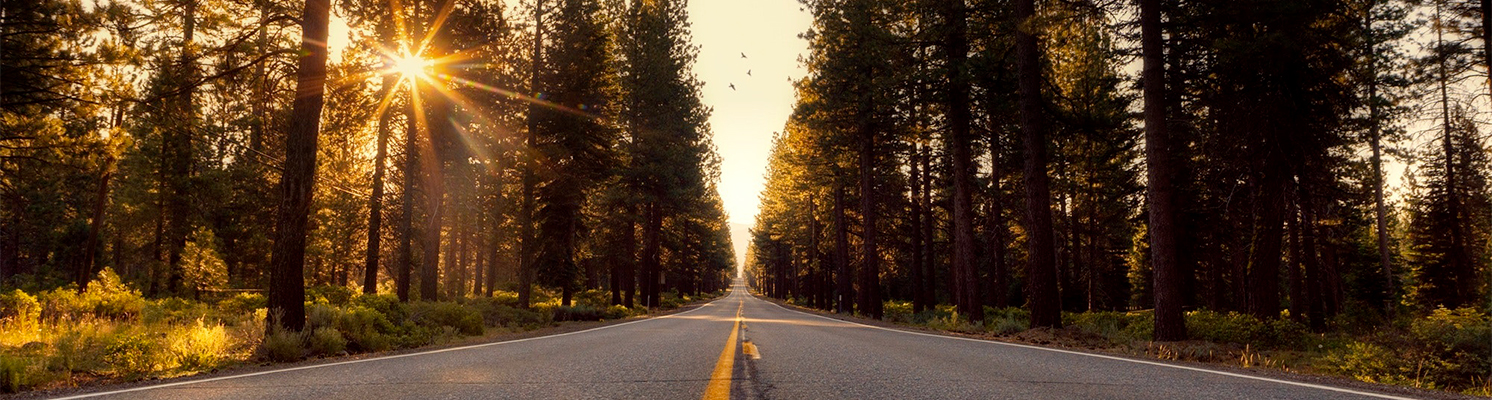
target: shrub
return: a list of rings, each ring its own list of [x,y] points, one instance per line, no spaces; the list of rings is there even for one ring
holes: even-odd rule
[[[1324,371],[1345,375],[1368,382],[1401,383],[1413,380],[1403,374],[1397,353],[1386,347],[1369,343],[1353,342],[1341,348],[1334,348],[1315,364]]]
[[[570,307],[561,306],[553,308],[553,321],[597,321],[603,319],[603,314],[601,309],[587,305],[575,305]]]
[[[535,328],[550,324],[553,320],[553,312],[545,313],[530,309],[521,309],[510,306],[499,300],[483,299],[475,299],[468,304],[481,314],[487,326],[504,326],[512,328],[522,327],[527,328]]]
[[[339,306],[346,306],[358,293],[351,288],[343,286],[327,285],[313,286],[306,289],[306,296],[312,303]]]
[[[169,343],[168,347],[171,355],[182,368],[189,370],[195,370],[215,367],[230,346],[230,339],[225,328],[219,324],[206,325],[200,317],[195,324],[184,326],[178,326],[169,333],[168,338]]]
[[[261,348],[262,353],[269,359],[276,362],[286,362],[295,361],[301,358],[304,354],[304,344],[303,335],[298,333],[277,329],[264,338]]]
[[[98,331],[91,329],[73,329],[65,332],[56,339],[52,346],[53,352],[47,359],[47,369],[54,371],[72,372],[76,371],[97,370],[106,368],[104,356],[108,340]]]
[[[406,303],[400,302],[396,296],[391,294],[362,294],[353,299],[352,304],[370,309],[382,314],[390,321],[402,321],[408,318],[408,308]]]
[[[138,316],[147,302],[139,291],[135,290],[124,284],[111,268],[104,268],[95,280],[89,282],[82,297],[83,303],[94,316],[101,318],[107,318],[117,320],[125,320]]]
[[[0,326],[4,326],[8,329],[34,329],[39,326],[41,314],[41,305],[35,297],[17,289],[9,293],[0,293]]]
[[[158,343],[145,334],[130,334],[116,337],[114,342],[109,344],[104,350],[103,361],[117,376],[134,377],[158,370],[161,366],[160,357],[161,349]]]
[[[336,355],[341,353],[346,349],[347,341],[337,329],[330,327],[321,327],[314,330],[309,338],[309,349],[312,354],[319,355]]]
[[[258,293],[239,293],[217,303],[217,308],[220,312],[230,314],[239,314],[250,313],[255,310],[267,307],[267,300],[264,294]]]
[[[307,319],[306,330],[314,330],[323,327],[333,327],[342,316],[342,311],[334,307],[324,304],[316,303],[307,308]]]
[[[447,302],[418,302],[410,304],[409,308],[410,312],[409,319],[417,325],[425,327],[451,327],[465,335],[480,335],[484,332],[483,317],[474,310],[455,303]]]
[[[24,359],[0,355],[0,393],[16,393],[26,386],[27,371],[28,365]]]
[[[388,335],[394,333],[395,327],[386,315],[368,307],[358,306],[352,306],[344,311],[336,322],[335,328],[343,334],[354,349],[362,351],[379,351],[386,350],[392,346],[392,341]]]
[[[883,303],[883,320],[894,323],[908,324],[913,323],[913,307],[911,302],[904,301],[888,300]]]
[[[1256,346],[1273,347],[1305,344],[1308,330],[1304,325],[1294,321],[1283,319],[1274,319],[1263,321],[1251,316],[1234,312],[1222,313],[1204,310],[1199,310],[1186,313],[1186,326],[1191,337],[1198,339],[1224,343],[1248,344]]]

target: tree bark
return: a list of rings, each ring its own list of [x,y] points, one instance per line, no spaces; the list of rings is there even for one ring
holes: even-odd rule
[[[966,7],[963,0],[945,0],[946,30],[945,44],[947,54],[946,77],[948,81],[945,103],[949,127],[948,149],[952,164],[951,177],[953,181],[953,230],[954,241],[953,264],[956,286],[955,302],[959,311],[972,321],[983,321],[983,305],[978,291],[979,287],[974,233],[973,188],[973,172],[970,131],[971,117],[969,97],[969,80],[964,72],[969,46],[966,34]]]
[[[853,310],[852,302],[855,296],[851,278],[852,273],[849,261],[849,251],[847,219],[845,213],[847,207],[845,199],[845,186],[841,177],[835,177],[835,184],[834,215],[835,221],[836,239],[835,260],[837,273],[836,278],[837,293],[836,306],[836,312],[847,313]]]
[[[172,102],[175,106],[174,117],[180,118],[178,129],[165,128],[163,140],[163,157],[167,194],[165,201],[166,222],[164,242],[168,269],[166,287],[169,293],[181,294],[184,288],[181,260],[187,238],[191,233],[192,199],[191,177],[194,160],[192,138],[195,125],[195,69],[194,40],[197,0],[187,0],[184,6],[182,18],[183,26],[183,37],[179,81],[181,92]]]
[[[400,237],[397,252],[395,281],[397,298],[402,302],[409,302],[414,260],[412,245],[414,237],[413,224],[414,216],[415,188],[419,169],[417,109],[412,99],[405,106],[405,161],[402,168],[403,182],[401,194],[401,212],[398,223]]]
[[[644,301],[643,306],[651,308],[660,306],[659,296],[661,292],[661,242],[663,215],[660,205],[655,202],[647,206],[647,213],[643,231],[643,242],[642,273],[639,279],[642,283]]]
[[[372,178],[372,191],[370,198],[368,225],[368,236],[364,265],[363,294],[374,294],[377,290],[377,280],[381,251],[382,215],[384,191],[384,181],[386,173],[387,144],[389,135],[392,112],[385,108],[380,111],[377,131],[376,148],[374,160],[375,168]],[[384,77],[378,98],[387,99],[398,81],[392,74]]]
[[[909,179],[910,183],[911,205],[910,219],[912,227],[911,243],[912,249],[911,272],[910,276],[913,288],[913,313],[920,313],[929,308],[924,292],[928,289],[924,283],[923,272],[924,257],[923,244],[926,239],[923,235],[922,187],[925,183],[921,180],[920,165],[923,149],[921,144],[915,144],[913,148],[913,155],[909,163],[910,170]]]
[[[97,272],[95,266],[100,244],[100,237],[108,201],[109,187],[113,172],[114,157],[110,156],[105,161],[94,201],[88,236],[85,243],[84,256],[77,268],[78,274],[75,281],[80,291],[84,290],[88,282]]]
[[[268,299],[269,320],[266,325],[271,331],[281,328],[293,331],[303,330],[305,322],[304,295],[304,267],[308,219],[315,183],[317,150],[320,119],[324,101],[330,0],[307,0],[302,15],[303,36],[301,57],[298,64],[296,97],[293,104],[291,126],[286,137],[286,157],[280,185],[282,197],[278,213],[270,266],[270,287]]]
[[[1172,155],[1174,146],[1170,133],[1166,99],[1165,64],[1161,22],[1160,0],[1140,0],[1141,38],[1143,59],[1144,106],[1147,176],[1147,193],[1149,220],[1148,232],[1153,276],[1153,295],[1155,302],[1155,338],[1159,341],[1171,341],[1186,340],[1187,334],[1182,309],[1183,305],[1180,270],[1178,263],[1178,235],[1176,223],[1175,167]]]
[[[1047,135],[1042,113],[1041,75],[1037,39],[1033,31],[1034,0],[1016,0],[1015,16],[1018,23],[1016,34],[1017,64],[1019,77],[1020,121],[1026,153],[1023,173],[1026,185],[1026,197],[1028,240],[1027,294],[1032,327],[1059,327],[1061,323],[1061,300],[1058,293],[1049,178],[1047,174]]]
[[[535,229],[533,223],[535,187],[537,183],[535,173],[537,155],[535,137],[538,126],[539,105],[531,102],[527,111],[526,155],[522,175],[523,194],[519,219],[520,228],[519,269],[518,276],[519,280],[518,297],[520,307],[529,308],[533,282],[533,255],[537,250]],[[538,93],[541,87],[540,81],[542,60],[543,20],[544,0],[537,0],[534,9],[535,28],[531,64],[531,93]]]
[[[1259,218],[1253,244],[1253,252],[1247,274],[1248,285],[1246,306],[1249,314],[1261,319],[1271,319],[1279,317],[1279,287],[1278,283],[1282,252],[1283,226],[1284,193],[1287,177],[1279,167],[1265,167],[1269,169],[1259,179],[1260,188],[1257,200],[1256,207]],[[1305,206],[1309,207],[1308,201]]]
[[[861,131],[860,168],[860,193],[862,224],[862,264],[859,273],[858,307],[862,314],[877,318],[881,316],[881,306],[879,276],[880,255],[878,246],[877,197],[875,190],[876,158],[876,144],[878,135],[873,127],[867,122],[862,122]]]

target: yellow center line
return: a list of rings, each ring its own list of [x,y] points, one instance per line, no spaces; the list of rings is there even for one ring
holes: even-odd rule
[[[715,367],[702,399],[707,400],[729,400],[736,346],[740,326],[742,319],[741,315],[744,304],[744,299],[738,305],[735,321],[727,342]]]

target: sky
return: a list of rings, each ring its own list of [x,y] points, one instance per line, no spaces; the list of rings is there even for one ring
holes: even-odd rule
[[[702,102],[712,108],[710,123],[721,160],[721,179],[718,188],[729,217],[739,265],[744,260],[746,231],[754,222],[758,207],[758,195],[762,190],[773,134],[783,128],[795,101],[795,91],[790,81],[802,78],[806,73],[799,62],[800,55],[807,55],[807,42],[797,37],[811,26],[811,17],[796,0],[691,0],[688,9],[694,42],[700,49],[694,71],[703,83]],[[347,44],[348,29],[344,19],[334,15],[328,46],[334,54]]]
[[[705,85],[702,91],[704,104],[713,108],[710,121],[715,143],[722,160],[719,191],[730,219],[738,266],[744,264],[747,230],[754,222],[758,209],[758,195],[764,187],[764,176],[774,133],[783,129],[795,101],[795,91],[789,79],[801,79],[806,73],[798,58],[807,54],[807,42],[796,37],[811,26],[811,14],[799,10],[801,6],[796,0],[691,0],[688,8],[694,43],[701,46],[694,72]]]

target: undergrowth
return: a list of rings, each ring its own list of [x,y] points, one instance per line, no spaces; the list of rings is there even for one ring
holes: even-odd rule
[[[266,300],[261,293],[241,293],[210,302],[178,298],[149,299],[124,283],[108,268],[83,290],[67,287],[34,293],[18,290],[0,291],[0,393],[142,379],[182,376],[252,363],[294,361],[309,358],[417,347],[450,342],[491,332],[515,332],[549,327],[564,321],[593,321],[628,318],[648,313],[646,309],[610,305],[608,292],[593,290],[578,293],[572,306],[561,306],[554,294],[536,289],[532,307],[518,308],[516,293],[498,290],[492,297],[459,298],[446,301],[401,303],[393,294],[365,295],[345,287],[318,286],[307,289],[307,325],[302,332],[275,331],[266,335]],[[692,296],[669,293],[660,299],[665,307],[674,307],[695,300]]]
[[[1186,312],[1185,321],[1191,340],[1176,342],[1153,342],[1153,315],[1149,310],[1128,312],[1106,311],[1063,313],[1063,329],[1030,329],[1028,312],[1019,308],[985,308],[985,319],[977,324],[958,314],[952,305],[940,305],[915,314],[910,302],[887,301],[883,320],[890,322],[958,333],[988,335],[1023,342],[1107,351],[1166,359],[1230,364],[1250,368],[1258,367],[1337,375],[1364,381],[1450,391],[1483,396],[1492,395],[1492,318],[1475,308],[1438,309],[1419,317],[1404,317],[1392,322],[1344,318],[1333,322],[1330,332],[1312,333],[1306,325],[1287,317],[1263,320],[1246,314],[1200,310]]]

